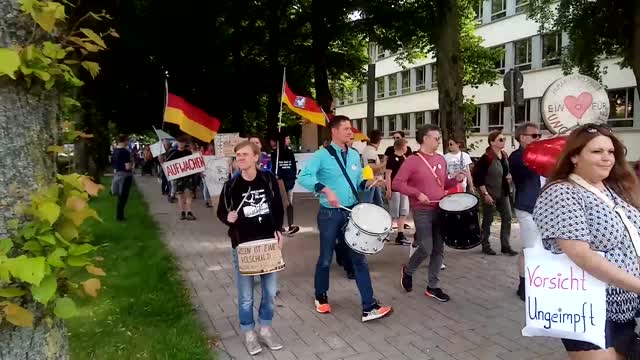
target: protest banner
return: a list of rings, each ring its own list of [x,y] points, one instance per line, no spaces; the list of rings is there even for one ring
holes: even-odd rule
[[[589,342],[599,346],[605,349],[606,295],[606,284],[590,275],[580,268],[564,254],[554,254],[540,247],[525,248],[525,280],[526,298],[525,313],[526,325],[522,331],[522,336],[541,336],[570,339]]]
[[[162,154],[165,153],[165,149],[162,143],[163,142],[157,142],[155,143],[150,145],[150,150],[154,158],[157,157]]]
[[[270,273],[280,271],[286,267],[282,257],[282,253],[279,247],[276,239],[264,239],[243,243],[237,246],[237,251],[239,267],[239,271],[241,275],[257,275]]]
[[[168,181],[170,181],[190,175],[196,174],[205,171],[205,163],[202,155],[198,152],[189,156],[166,162],[162,164],[163,170]]]
[[[220,134],[216,134],[214,140],[215,151],[215,155],[219,157],[230,157],[235,156],[234,147],[241,142],[248,139],[244,138],[240,138],[239,133],[224,133]]]
[[[229,179],[230,169],[230,158],[211,156],[203,156],[205,164],[204,179],[209,192],[212,197],[217,196],[221,193],[224,183]]]
[[[302,169],[306,166],[306,162],[312,157],[314,153],[297,153],[295,154],[294,154],[296,162],[297,172],[296,177],[298,177]],[[307,193],[310,192],[306,189],[302,187],[297,182],[292,190],[295,193]]]

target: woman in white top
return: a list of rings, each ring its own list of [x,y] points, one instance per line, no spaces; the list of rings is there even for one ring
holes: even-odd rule
[[[467,192],[467,185],[472,193],[474,190],[472,179],[470,172],[470,165],[473,163],[469,154],[461,150],[464,146],[464,140],[452,138],[451,137],[448,142],[448,151],[444,156],[447,163],[448,175],[449,178],[453,178],[457,174],[463,171],[466,175],[466,179],[461,184],[463,192]]]

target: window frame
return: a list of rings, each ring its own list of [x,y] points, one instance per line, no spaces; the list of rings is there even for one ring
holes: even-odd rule
[[[552,33],[541,34],[541,39],[542,61],[542,67],[546,67],[558,65],[561,63],[562,43],[562,32],[550,32]],[[555,56],[548,58],[544,57],[548,54],[545,54],[546,50],[545,45],[545,38],[549,36],[555,36],[555,45],[556,49],[555,52]]]
[[[532,69],[532,37],[521,39],[513,42],[514,46],[514,68],[515,68],[521,71],[526,71]],[[527,44],[527,49],[526,53],[528,62],[518,63],[518,44],[524,42]]]
[[[400,94],[407,94],[411,92],[411,73],[410,69],[399,72],[399,73],[401,85]],[[405,87],[405,79],[407,83]],[[406,73],[406,78],[405,76]]]
[[[531,110],[531,99],[524,99],[524,104],[522,105],[517,105],[515,110],[516,118],[516,119],[511,120],[514,121],[516,127],[521,124],[526,122],[530,122],[531,116],[530,112]],[[524,118],[521,122],[516,122],[519,118],[518,116],[520,107],[524,107]]]
[[[505,111],[504,102],[496,102],[494,103],[490,103],[488,104],[489,116],[487,123],[488,123],[488,129],[489,131],[500,130],[504,130],[504,119]],[[491,107],[496,105],[499,106],[499,113],[498,120],[499,120],[498,124],[492,124],[492,114]]]
[[[530,6],[530,0],[515,0],[515,14],[520,14],[525,13],[529,10]],[[519,5],[518,2],[521,2]]]
[[[394,115],[387,115],[386,118],[387,118],[388,132],[391,133],[395,131],[396,131],[397,125],[397,119],[396,114],[392,114]],[[392,125],[393,123],[393,127]]]
[[[415,68],[415,71],[414,71],[416,79],[416,91],[421,91],[426,90],[426,65],[422,65]],[[418,78],[418,70],[421,69],[422,71],[422,79]],[[421,83],[420,85],[419,80],[421,80]]]
[[[440,120],[439,113],[439,109],[435,109],[433,110],[429,110],[430,116],[430,124],[440,126]],[[434,114],[436,115],[435,118],[435,123],[434,120]]]
[[[475,113],[472,126],[469,129],[471,133],[479,133],[481,128],[481,106],[479,105],[475,105]]]
[[[636,87],[628,87],[624,88],[608,89],[607,91],[610,107],[610,112],[608,117],[607,124],[611,127],[622,128],[626,128],[633,127],[634,123],[634,113],[635,97]],[[612,117],[612,112],[617,113],[612,105],[612,100],[609,93],[616,92],[624,91],[625,100],[625,104],[621,105],[624,107],[624,117],[619,118],[617,117]],[[631,125],[627,125],[628,122],[631,122]]]
[[[401,114],[400,115],[400,125],[401,129],[400,130],[405,132],[405,133],[410,130],[410,113],[403,113]],[[406,121],[406,127],[404,126],[405,124],[405,119]]]
[[[361,85],[357,87],[356,92],[356,102],[359,103],[364,101],[364,92],[363,85]]]
[[[494,21],[506,17],[507,4],[507,0],[491,0],[491,21]],[[502,10],[498,11],[494,11],[494,5],[497,1],[501,1],[502,5]]]
[[[416,128],[426,125],[426,116],[425,111],[417,111],[419,112],[414,112],[415,124]],[[419,123],[418,119],[418,115],[421,115],[421,120]]]
[[[385,96],[385,80],[384,76],[380,77],[375,79],[376,85],[376,98],[384,98]],[[382,87],[382,92],[380,92],[380,84]]]
[[[389,97],[398,95],[398,88],[397,83],[398,77],[398,73],[395,73],[387,75],[389,84],[388,91],[388,95]]]
[[[501,49],[503,53],[501,60],[499,60],[501,67],[497,67],[495,68],[496,72],[502,75],[506,74],[506,46],[507,45],[503,44],[502,45],[498,45],[491,48],[492,49]],[[493,66],[498,65],[496,62]]]
[[[437,89],[437,85],[438,81],[437,76],[437,65],[436,63],[432,63],[430,66],[431,70],[431,79],[430,88],[433,89]],[[435,78],[435,82],[434,80]]]

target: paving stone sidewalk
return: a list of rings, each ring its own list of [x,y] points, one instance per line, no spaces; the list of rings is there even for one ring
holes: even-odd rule
[[[162,196],[156,177],[137,177],[136,182],[150,207],[150,211],[161,227],[164,240],[177,259],[198,314],[209,336],[219,339],[221,359],[296,359],[309,360],[356,359],[371,360],[382,359],[487,360],[566,359],[560,340],[541,338],[526,338],[521,335],[524,304],[514,295],[518,279],[515,258],[504,256],[485,256],[477,249],[465,251],[445,250],[446,270],[441,273],[441,286],[453,299],[447,303],[440,303],[423,295],[422,287],[426,287],[426,266],[414,276],[414,292],[407,294],[399,286],[400,265],[408,258],[408,247],[389,245],[379,254],[368,258],[375,294],[383,303],[393,305],[395,311],[390,317],[364,324],[360,321],[361,311],[359,297],[355,282],[347,279],[341,269],[333,265],[329,297],[334,311],[330,314],[316,314],[313,303],[313,275],[318,252],[318,237],[315,221],[317,201],[301,194],[295,198],[296,221],[301,227],[300,233],[286,239],[284,254],[287,268],[280,273],[279,282],[281,293],[277,299],[274,329],[285,345],[284,350],[272,352],[265,348],[262,353],[254,357],[249,356],[241,341],[237,317],[236,294],[230,257],[230,242],[226,235],[226,227],[218,221],[213,208],[205,208],[200,193],[194,203],[194,211],[198,221],[179,221],[175,203],[171,204]],[[520,246],[517,224],[512,229],[512,246],[517,250]],[[494,248],[499,248],[499,241],[493,238]]]

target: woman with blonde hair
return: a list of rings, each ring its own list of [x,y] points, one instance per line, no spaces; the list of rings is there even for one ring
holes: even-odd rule
[[[640,309],[640,273],[637,250],[632,239],[637,238],[640,225],[640,194],[638,180],[625,160],[626,149],[606,125],[586,124],[574,130],[568,138],[555,170],[537,201],[534,210],[534,220],[541,234],[544,247],[554,253],[565,253],[575,264],[594,277],[608,284],[606,295],[606,323],[605,327],[606,349],[587,342],[568,339],[561,339],[572,360],[608,360],[625,359],[631,355],[624,347],[624,339],[634,339],[635,317]],[[603,257],[596,252],[604,252]]]

